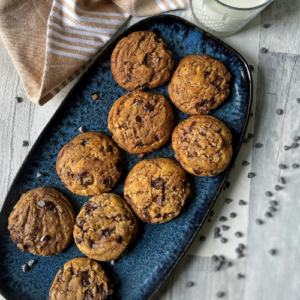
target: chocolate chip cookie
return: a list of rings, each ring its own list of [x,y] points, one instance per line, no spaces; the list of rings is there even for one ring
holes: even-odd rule
[[[111,281],[105,271],[101,267],[99,263],[88,258],[76,258],[65,263],[64,267],[58,271],[49,292],[49,300],[86,300],[90,299],[101,300],[106,300],[113,293]]]
[[[168,88],[170,99],[180,110],[190,115],[201,114],[208,114],[219,106],[227,97],[229,93],[229,83],[231,75],[222,63],[206,55],[191,55],[182,59],[172,78]]]
[[[58,254],[67,247],[72,238],[72,233],[75,220],[75,213],[72,205],[66,197],[56,190],[52,188],[40,187],[29,191],[21,196],[20,200],[18,201],[9,217],[8,229],[9,229],[11,238],[23,252],[30,252],[37,255],[50,256],[53,254]]]
[[[132,170],[131,170],[126,179],[124,189],[124,196],[127,202],[129,203],[136,214],[142,221],[150,223],[161,223],[169,221],[176,217],[180,212],[187,201],[191,191],[189,182],[185,172],[177,162],[173,160],[165,158],[153,158],[139,162]]]
[[[166,44],[152,32],[144,31],[139,31],[133,33],[119,41],[112,54],[111,61],[111,71],[114,78],[121,87],[130,90],[140,90],[146,88],[152,89],[162,85],[170,79],[174,64],[171,52],[166,49]]]
[[[79,135],[72,140],[61,149],[58,155],[56,166],[57,172],[63,182],[69,190],[76,194],[85,196],[90,195],[96,195],[110,190],[118,180],[121,174],[122,168],[122,161],[120,151],[111,138],[102,133],[94,132],[87,132]]]
[[[130,246],[136,237],[138,230],[138,223],[136,218],[127,203],[119,196],[115,194],[105,193],[100,195],[95,196],[85,203],[77,217],[73,232],[76,245],[77,245],[81,252],[82,252],[89,257],[101,261],[107,261],[119,258]]]
[[[164,96],[156,94],[137,91],[124,95],[115,102],[110,111],[108,119],[108,128],[113,134],[113,139],[118,145],[118,146],[131,153],[138,154],[151,152],[156,150],[163,146],[168,140],[172,133],[174,125],[174,115],[170,104]]]
[[[193,116],[179,124],[174,130],[172,137],[172,146],[175,152],[175,157],[184,169],[191,174],[203,177],[206,176],[210,177],[217,175],[225,170],[229,164],[233,154],[232,145],[232,136],[225,124],[218,119],[211,116],[201,115],[197,116]]]

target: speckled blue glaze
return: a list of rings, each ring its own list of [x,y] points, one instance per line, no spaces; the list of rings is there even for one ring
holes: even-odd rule
[[[62,146],[79,134],[78,127],[84,126],[90,131],[99,131],[111,136],[107,126],[107,117],[114,101],[127,92],[114,81],[110,71],[110,55],[117,41],[132,32],[139,30],[153,31],[164,40],[173,54],[176,67],[182,58],[191,54],[206,54],[223,62],[232,74],[230,97],[212,114],[223,121],[231,129],[235,153],[233,162],[239,149],[248,119],[251,99],[251,76],[244,60],[234,51],[186,21],[172,16],[159,16],[145,20],[133,26],[107,46],[98,60],[86,73],[69,95],[33,147],[11,187],[0,216],[0,291],[7,299],[30,300],[41,300],[48,299],[48,291],[57,272],[67,260],[84,255],[79,251],[74,242],[59,255],[46,258],[21,252],[11,240],[7,229],[8,217],[22,193],[40,186],[46,186],[56,188],[69,198],[78,213],[83,204],[90,197],[78,196],[67,190],[56,173],[55,164],[57,155]],[[140,237],[133,249],[113,265],[106,263],[102,264],[114,282],[116,299],[129,300],[151,299],[165,280],[186,250],[213,204],[229,171],[212,178],[190,177],[193,189],[193,196],[190,203],[186,206],[180,216],[168,223],[155,225],[143,224]],[[121,151],[125,164],[121,178],[112,191],[123,196],[123,187],[126,176],[133,166],[140,161],[137,156]],[[170,143],[145,158],[164,157],[174,158],[174,153]],[[24,274],[20,267],[31,259],[37,259],[38,263]],[[172,105],[177,123],[188,117]],[[167,96],[167,84],[152,91]],[[93,101],[90,96],[95,92],[105,101]],[[44,172],[48,175],[37,180],[36,172]]]

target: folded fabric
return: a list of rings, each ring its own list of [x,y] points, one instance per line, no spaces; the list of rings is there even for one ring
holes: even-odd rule
[[[0,35],[2,42],[7,48],[17,70],[29,99],[34,103],[42,105],[48,101],[70,82],[82,73],[91,63],[104,44],[108,42],[122,24],[131,16],[142,16],[158,14],[166,11],[178,9],[188,9],[190,5],[190,0],[53,0],[45,0],[41,1],[35,0],[0,0]]]

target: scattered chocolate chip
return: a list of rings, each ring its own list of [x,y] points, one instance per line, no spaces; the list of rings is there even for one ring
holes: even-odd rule
[[[212,256],[212,261],[216,262],[217,260],[218,262],[218,257],[215,255]]]
[[[253,65],[249,65],[250,71],[254,71],[254,69]]]
[[[93,100],[97,100],[99,97],[97,93],[93,93],[95,94],[91,94],[91,96]]]
[[[286,165],[282,164],[279,164],[279,168],[282,169],[286,169]]]
[[[224,297],[225,293],[223,292],[218,292],[217,295],[218,298],[220,298]]]
[[[243,143],[248,143],[250,140],[247,138],[246,137],[243,141]]]
[[[240,279],[245,278],[245,275],[238,273],[237,275],[237,279]]]
[[[235,236],[239,238],[240,237],[242,237],[242,233],[240,232],[235,232]]]
[[[275,190],[277,191],[282,190],[282,187],[278,185],[275,185]]]
[[[271,200],[270,202],[269,200],[270,205],[275,206],[279,205],[278,204],[275,200]]]
[[[38,205],[42,208],[46,205],[45,201],[41,200],[38,202]]]
[[[270,212],[275,212],[276,210],[277,209],[273,206],[270,206],[269,209]]]
[[[226,198],[225,201],[226,204],[230,204],[233,200],[230,198]]]
[[[23,140],[23,142],[22,146],[25,147],[29,146],[29,142],[25,140]]]
[[[284,148],[285,151],[289,150],[291,147],[287,145],[285,145]]]
[[[43,235],[40,239],[41,242],[46,242],[48,240],[47,236]]]
[[[26,272],[30,269],[29,268],[28,264],[25,264],[21,266],[21,267],[23,271],[24,272]]]
[[[251,133],[248,133],[248,138],[250,139],[254,137],[255,136]]]
[[[270,255],[274,256],[277,252],[275,249],[270,249],[269,252]]]
[[[255,177],[255,173],[251,172],[248,173],[248,178],[250,178],[250,179]]]
[[[242,164],[242,166],[246,166],[250,165],[250,163],[246,161],[243,161]]]
[[[239,205],[243,206],[247,204],[244,200],[239,200]]]
[[[111,263],[111,265],[114,265],[115,264],[115,260],[112,260]]]
[[[259,219],[256,219],[256,224],[260,225],[263,224],[263,221]]]
[[[294,168],[299,168],[299,164],[293,163],[292,166],[292,168],[296,169]]]
[[[86,132],[86,128],[83,126],[82,126],[78,128],[79,132],[82,133]]]
[[[226,231],[230,229],[230,227],[226,225],[222,225],[221,227],[223,231]]]
[[[186,287],[190,287],[194,286],[194,282],[190,282],[192,281],[186,283]]]
[[[219,228],[221,227],[215,227],[214,229],[214,233],[219,233],[221,229]]]
[[[245,245],[241,243],[238,245],[238,247],[239,249],[244,250],[245,249]]]
[[[276,114],[278,115],[282,115],[283,114],[283,110],[281,109],[276,109]]]
[[[229,181],[226,181],[225,186],[227,188],[229,188],[231,184],[230,183]]]
[[[21,97],[16,96],[15,99],[17,103],[21,103],[23,101]]]
[[[272,214],[270,212],[266,212],[265,215],[265,217],[270,218],[272,217]]]
[[[256,143],[255,146],[255,148],[261,148],[263,145],[260,143]]]
[[[221,216],[219,219],[219,221],[223,222],[227,221],[227,218],[225,216]]]
[[[38,260],[33,260],[35,259],[28,261],[28,263],[27,263],[29,267],[32,267],[37,261]]]
[[[279,177],[278,181],[283,184],[285,184],[285,181],[283,177]]]
[[[267,53],[268,52],[267,48],[263,47],[261,49],[262,54],[263,53]]]
[[[218,231],[217,233],[214,233],[214,238],[216,239],[221,237],[221,235]]]
[[[202,236],[201,235],[199,239],[202,243],[203,242],[206,240],[206,237]]]
[[[265,194],[267,197],[271,197],[272,195],[273,194],[269,191],[265,192]]]
[[[295,136],[293,139],[294,142],[296,142],[300,141],[300,136]]]
[[[300,103],[300,98],[299,99],[298,97],[297,102]]]
[[[297,148],[298,147],[298,143],[292,143],[291,146],[291,148]]]
[[[232,218],[234,218],[238,215],[234,212],[233,212],[229,214],[231,215],[229,216]]]
[[[227,241],[227,239],[223,237],[220,239],[221,243],[226,243]]]

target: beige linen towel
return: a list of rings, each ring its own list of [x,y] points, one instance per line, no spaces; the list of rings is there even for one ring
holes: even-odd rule
[[[0,0],[0,36],[9,53],[20,76],[22,83],[29,98],[32,102],[42,105],[46,103],[71,81],[84,72],[104,44],[110,40],[120,26],[131,16],[142,16],[158,14],[166,11],[178,9],[188,9],[190,5],[190,0]]]

